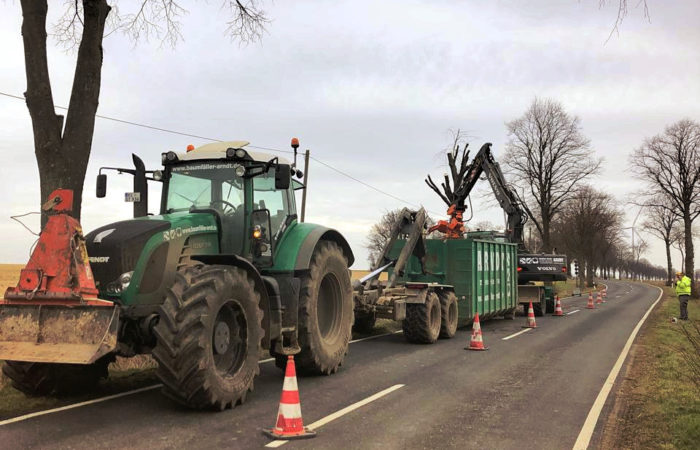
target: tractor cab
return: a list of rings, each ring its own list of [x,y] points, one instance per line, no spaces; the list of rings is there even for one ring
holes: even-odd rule
[[[162,178],[164,185],[162,192],[161,215],[205,213],[213,214],[218,224],[220,253],[240,255],[252,261],[258,267],[272,266],[275,249],[285,230],[297,217],[294,189],[290,176],[296,172],[288,161],[271,155],[244,149],[249,144],[243,140],[208,144],[197,148],[190,147],[186,153],[167,152],[162,155],[164,167]]]

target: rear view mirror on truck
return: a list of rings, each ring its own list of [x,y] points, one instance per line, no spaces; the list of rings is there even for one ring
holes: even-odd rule
[[[106,196],[107,180],[107,175],[105,174],[99,174],[98,176],[97,174],[96,189],[96,197],[100,198],[104,198]]]

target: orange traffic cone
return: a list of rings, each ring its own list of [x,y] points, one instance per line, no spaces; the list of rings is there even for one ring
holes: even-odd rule
[[[595,309],[595,306],[593,298],[592,292],[589,292],[589,294],[587,306],[586,308],[589,309]]]
[[[556,298],[555,309],[553,316],[564,316],[563,311],[561,305],[560,298],[557,294]]]
[[[284,440],[310,438],[316,436],[316,432],[304,427],[301,412],[294,360],[293,356],[289,354],[285,374],[284,383],[279,406],[277,419],[275,427],[270,429],[263,429],[263,433],[271,438]]]
[[[533,306],[531,301],[530,301],[528,309],[527,319],[526,321],[526,325],[523,326],[523,328],[537,328],[535,319]]]
[[[603,303],[607,303],[606,299],[607,295],[607,288],[605,288],[602,292],[602,301]]]
[[[477,312],[474,319],[471,337],[469,347],[464,349],[471,350],[477,350],[481,351],[484,350],[488,350],[488,347],[485,347],[483,341],[478,312]]]
[[[601,304],[603,303],[602,298],[602,296],[600,291],[598,291],[597,296],[596,304]]]

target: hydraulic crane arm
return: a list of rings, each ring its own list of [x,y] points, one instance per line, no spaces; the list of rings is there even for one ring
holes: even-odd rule
[[[491,143],[485,143],[473,159],[459,185],[455,187],[451,204],[448,212],[451,216],[450,222],[440,221],[428,231],[438,230],[445,233],[450,237],[461,237],[464,229],[462,221],[462,214],[465,208],[464,204],[483,172],[484,173],[501,207],[507,215],[507,225],[506,234],[510,242],[517,243],[522,251],[524,250],[523,235],[523,227],[527,220],[527,216],[517,195],[508,185],[498,163],[494,159],[491,149]]]

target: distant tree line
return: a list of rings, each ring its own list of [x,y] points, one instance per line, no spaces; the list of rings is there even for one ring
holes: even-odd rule
[[[630,155],[630,164],[638,178],[645,183],[645,191],[636,197],[642,200],[631,204],[640,206],[644,215],[640,230],[663,241],[666,248],[666,267],[653,264],[642,257],[648,246],[637,230],[632,228],[633,244],[627,241],[624,223],[624,205],[611,195],[590,185],[587,180],[599,172],[603,160],[595,156],[589,140],[584,136],[578,117],[570,115],[558,101],[536,98],[522,116],[506,124],[508,139],[503,160],[506,176],[518,192],[529,220],[525,233],[525,245],[531,252],[544,253],[554,252],[566,254],[570,262],[578,260],[580,285],[591,285],[595,276],[666,280],[670,284],[674,270],[671,258],[671,248],[676,246],[682,255],[684,272],[691,278],[698,278],[694,272],[693,223],[700,214],[700,124],[686,119],[671,125],[661,134],[644,140],[643,144]],[[370,252],[370,263],[380,252],[396,211],[388,211],[371,231],[366,245]],[[455,139],[448,153],[454,160],[459,138]],[[456,185],[445,173],[445,186]],[[469,229],[483,229],[483,223]]]

